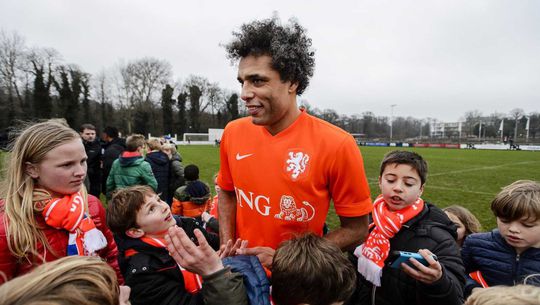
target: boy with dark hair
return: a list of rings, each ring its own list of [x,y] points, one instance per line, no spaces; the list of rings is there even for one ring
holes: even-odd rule
[[[343,249],[348,249],[360,243],[366,236],[368,229],[368,215],[372,207],[367,180],[365,176],[362,157],[354,139],[349,133],[329,123],[312,116],[298,106],[297,97],[304,93],[314,72],[315,62],[315,52],[306,29],[293,18],[286,23],[275,18],[256,20],[242,25],[239,30],[233,33],[233,39],[225,46],[228,58],[238,63],[236,78],[240,84],[241,92],[240,97],[245,103],[249,116],[229,122],[225,128],[220,142],[219,199],[219,228],[222,241],[237,237],[249,241],[250,248],[244,249],[241,254],[256,255],[265,267],[270,267],[275,250],[281,242],[299,234],[310,232],[322,236],[324,224],[329,210],[332,206],[339,217],[339,227],[324,236]]]
[[[216,249],[220,246],[217,237],[209,236],[193,219],[176,217],[171,214],[169,206],[148,186],[134,186],[116,191],[107,208],[107,224],[115,236],[119,250],[119,263],[127,285],[131,288],[130,300],[133,305],[144,304],[197,304],[247,304],[246,294],[241,275],[231,272],[229,268],[224,268],[219,255],[212,248]],[[200,257],[196,263],[201,265],[197,274],[187,271],[172,258],[167,251],[165,237],[169,228],[176,226],[182,228],[192,240],[198,240],[200,244],[206,246],[206,251],[204,257]]]
[[[461,252],[465,267],[467,272],[475,272],[477,282],[469,280],[466,286],[466,294],[470,294],[473,288],[500,285],[510,286],[522,283],[529,276],[540,273],[540,183],[528,180],[519,180],[503,188],[491,203],[491,209],[497,219],[497,228],[490,232],[471,234],[466,238]]]
[[[336,245],[325,239],[311,233],[283,242],[277,249],[274,256],[272,266],[272,297],[274,302],[279,305],[296,305],[300,304],[321,305],[340,304],[349,299],[355,288],[356,274],[353,266]]]
[[[207,211],[210,201],[211,193],[208,185],[205,183],[199,180],[199,169],[196,165],[190,164],[185,167],[184,172],[184,177],[186,181],[186,185],[179,187],[175,192],[172,208],[173,214],[197,218],[201,221],[201,216],[203,212]]]
[[[126,149],[118,159],[114,161],[106,184],[107,198],[110,198],[111,194],[117,189],[135,185],[148,185],[152,187],[152,189],[157,190],[157,182],[152,172],[151,165],[142,158],[142,151],[145,146],[145,137],[139,134],[135,134],[128,137],[126,141]]]
[[[456,240],[456,228],[443,211],[420,198],[426,181],[428,167],[422,157],[414,152],[404,151],[393,151],[386,154],[381,164],[379,184],[382,194],[375,199],[372,215],[373,221],[370,225],[370,232],[365,242],[356,249],[354,253],[358,258],[358,268],[360,279],[357,293],[352,304],[420,304],[457,305],[463,303],[463,285],[465,281],[464,270]],[[397,268],[389,267],[389,256],[395,251],[418,252],[427,262],[427,267],[412,257],[407,263],[403,263]],[[435,253],[437,260],[430,255]]]

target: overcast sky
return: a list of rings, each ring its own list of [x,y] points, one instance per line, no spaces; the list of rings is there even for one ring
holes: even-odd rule
[[[228,42],[241,24],[255,19],[268,18],[276,10],[283,22],[294,16],[307,30],[316,52],[315,74],[308,89],[301,98],[320,109],[331,108],[342,114],[360,114],[368,110],[378,115],[390,115],[391,105],[395,104],[394,116],[432,117],[445,121],[457,121],[467,110],[479,110],[487,115],[494,112],[507,113],[518,106],[527,112],[540,111],[540,0],[441,0],[310,1],[275,1],[125,0],[0,0],[0,28],[6,31],[16,31],[25,38],[28,46],[52,47],[58,50],[66,63],[77,63],[83,70],[95,74],[120,62],[150,56],[165,60],[172,64],[175,80],[184,79],[190,74],[202,75],[228,89],[239,89],[236,79],[236,67],[230,65],[220,44]]]

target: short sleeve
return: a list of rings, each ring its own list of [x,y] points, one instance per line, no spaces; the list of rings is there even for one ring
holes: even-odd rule
[[[220,146],[220,167],[217,179],[217,183],[222,190],[229,191],[234,191],[234,184],[230,170],[228,158],[229,151],[228,150],[229,145],[228,136],[230,129],[226,127],[222,136]]]
[[[350,217],[355,217],[368,214],[372,209],[369,186],[365,174],[362,155],[352,136],[347,136],[342,142],[338,148],[337,153],[339,157],[335,158],[330,169],[330,189],[336,212],[339,216]]]

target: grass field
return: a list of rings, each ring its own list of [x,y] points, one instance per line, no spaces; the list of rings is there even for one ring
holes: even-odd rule
[[[479,219],[486,231],[495,227],[496,223],[490,209],[490,202],[503,186],[507,185],[516,180],[525,179],[540,181],[540,152],[520,151],[465,150],[453,149],[424,148],[410,149],[422,155],[428,161],[429,172],[423,198],[442,208],[452,204],[460,204],[471,210]],[[199,165],[201,171],[201,179],[211,184],[213,176],[219,168],[219,149],[212,146],[180,146],[179,150],[183,157],[184,166],[191,163]],[[380,161],[385,153],[396,148],[380,147],[361,147],[365,168],[373,198],[379,194],[378,182],[379,168]],[[335,228],[339,222],[332,208],[327,221],[331,229]]]
[[[495,220],[489,208],[491,201],[503,186],[507,185],[516,180],[525,179],[540,181],[540,152],[512,151],[468,150],[427,148],[411,149],[421,154],[428,162],[430,168],[423,198],[442,208],[452,204],[460,204],[471,210],[480,220],[485,230],[495,228]],[[212,176],[219,170],[219,148],[212,146],[205,146],[192,145],[188,146],[179,146],[179,150],[183,157],[183,165],[194,164],[199,165],[201,179],[212,185]],[[360,147],[371,191],[373,197],[379,194],[378,184],[379,166],[384,154],[395,148],[377,147]],[[331,229],[335,227],[340,223],[331,208],[327,221]],[[0,157],[0,168],[3,168],[2,161]]]

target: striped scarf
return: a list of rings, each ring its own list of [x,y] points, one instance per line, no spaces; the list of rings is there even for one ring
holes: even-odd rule
[[[47,191],[38,189],[34,191],[34,201],[37,201],[36,206],[43,207],[42,214],[47,224],[48,225],[57,229],[64,229],[69,232],[69,237],[67,249],[67,255],[81,255],[90,256],[107,246],[107,240],[101,231],[97,229],[94,223],[85,210],[83,195],[79,192],[59,198],[51,198]]]
[[[374,202],[374,208],[372,214],[373,221],[370,225],[371,230],[365,242],[356,248],[354,253],[358,258],[358,270],[365,278],[376,286],[380,286],[380,280],[385,260],[388,258],[390,249],[390,239],[401,230],[402,225],[420,213],[424,207],[424,201],[420,198],[414,203],[398,211],[390,211],[384,199],[381,194]]]

